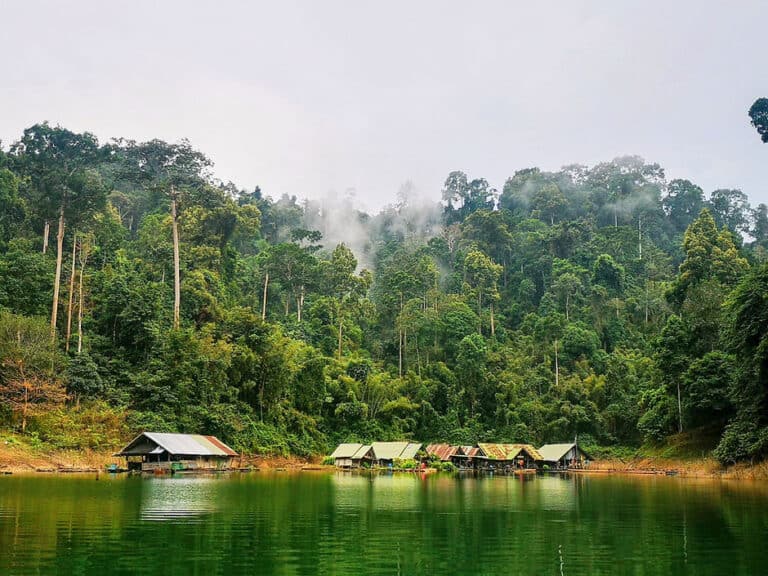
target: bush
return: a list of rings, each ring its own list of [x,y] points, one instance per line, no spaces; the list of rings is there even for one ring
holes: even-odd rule
[[[54,448],[65,449],[78,449],[111,450],[119,448],[130,434],[124,411],[108,406],[103,401],[77,407],[62,407],[34,417],[30,422],[30,437],[35,437]]]

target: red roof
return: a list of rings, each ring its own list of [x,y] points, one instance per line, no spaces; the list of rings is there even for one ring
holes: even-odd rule
[[[446,461],[450,460],[450,457],[456,454],[459,449],[459,446],[452,446],[448,444],[429,444],[426,449],[427,454],[436,456],[442,461]]]
[[[213,436],[205,436],[206,439],[230,456],[238,456],[238,454],[228,446]]]
[[[457,455],[463,455],[470,458],[477,456],[479,452],[479,448],[470,446],[462,446],[458,448]]]

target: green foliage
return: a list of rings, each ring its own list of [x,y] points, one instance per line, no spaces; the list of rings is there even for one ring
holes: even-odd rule
[[[749,113],[752,125],[754,126],[764,143],[768,143],[768,98],[758,98],[750,108]]]
[[[0,385],[19,380],[19,369],[67,387],[69,403],[34,415],[29,424],[39,444],[66,447],[97,446],[142,430],[213,433],[244,453],[323,454],[337,441],[418,439],[467,444],[483,440],[538,443],[583,438],[585,442],[627,451],[681,434],[723,436],[716,453],[724,462],[766,456],[768,377],[767,270],[749,263],[768,260],[768,207],[752,209],[738,188],[722,188],[709,195],[689,180],[666,181],[662,167],[633,156],[551,172],[528,168],[514,172],[499,196],[486,180],[455,171],[445,180],[441,203],[419,208],[404,195],[398,204],[372,216],[349,209],[350,244],[326,240],[346,236],[320,204],[286,196],[276,199],[211,179],[209,160],[188,143],[115,141],[102,147],[92,135],[41,124],[29,128],[0,165]],[[61,252],[70,254],[73,228],[90,248],[87,262],[78,251],[73,277],[69,258],[64,258],[57,346],[52,346],[48,325],[56,254],[42,252],[43,232],[63,211],[68,231]],[[174,277],[171,202],[178,208],[181,309],[180,328],[173,329]],[[82,333],[82,348],[63,354],[71,302],[70,333]],[[13,426],[15,413],[6,402],[0,408],[2,424]],[[761,109],[757,102],[752,119],[760,131]]]

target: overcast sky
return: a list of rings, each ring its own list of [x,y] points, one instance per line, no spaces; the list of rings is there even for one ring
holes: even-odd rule
[[[570,163],[591,164],[625,154],[638,154],[665,167],[669,178],[688,177],[709,192],[719,187],[741,187],[754,203],[768,202],[768,148],[749,124],[747,109],[757,97],[768,96],[768,1],[636,1],[585,1],[539,2],[395,1],[217,2],[211,1],[107,2],[0,0],[0,136],[6,147],[30,125],[45,120],[78,131],[90,130],[102,140],[120,136],[138,140],[187,138],[215,162],[215,176],[251,190],[257,184],[274,198],[285,192],[308,198],[353,189],[369,210],[394,201],[402,182],[411,180],[418,191],[438,199],[443,181],[450,170],[465,170],[470,177],[485,177],[498,189],[515,170],[534,165],[551,171]]]

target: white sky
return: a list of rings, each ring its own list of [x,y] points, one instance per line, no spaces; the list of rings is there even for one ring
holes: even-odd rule
[[[768,96],[767,1],[585,1],[540,2],[484,1],[293,1],[263,2],[207,1],[71,1],[0,0],[0,138],[7,147],[29,125],[45,120],[78,131],[89,130],[104,140],[113,137],[175,141],[185,136],[215,161],[215,175],[249,189],[258,184],[274,198],[285,192],[307,198],[352,189],[369,210],[393,201],[401,183],[410,179],[420,192],[437,199],[448,171],[459,169],[499,187],[516,170],[534,165],[551,171],[571,162],[591,164],[625,154],[638,154],[665,167],[668,178],[688,177],[709,192],[719,187],[741,187],[755,204],[768,201],[768,148],[749,124],[747,109],[757,97]]]

